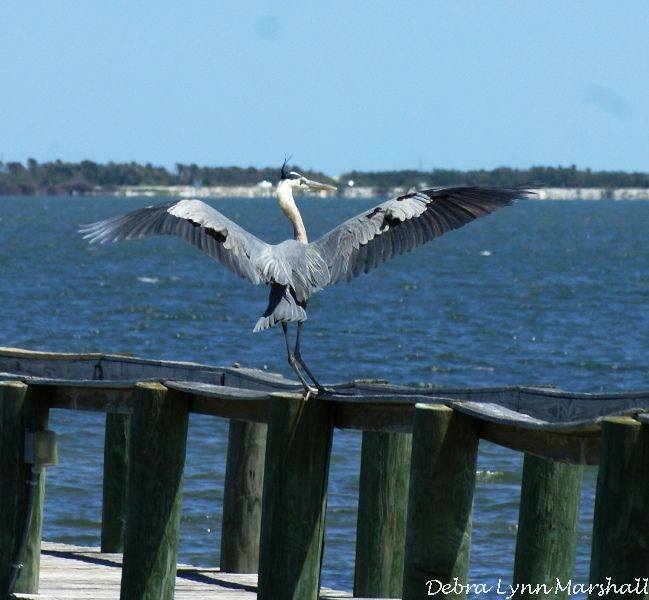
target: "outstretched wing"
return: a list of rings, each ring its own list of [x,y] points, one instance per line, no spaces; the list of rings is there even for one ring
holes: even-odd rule
[[[390,200],[343,223],[311,244],[318,252],[329,268],[329,283],[333,284],[343,279],[349,280],[381,264],[387,260],[412,249],[480,217],[512,203],[515,199],[529,196],[531,192],[525,189],[509,188],[456,187],[443,189],[430,189],[406,194]]]
[[[97,242],[102,243],[141,238],[161,234],[175,235],[196,246],[221,263],[233,272],[255,284],[273,281],[277,265],[273,255],[273,247],[245,230],[213,208],[199,200],[182,200],[175,203],[163,204],[147,207],[119,216],[84,226],[80,230],[91,243]]]

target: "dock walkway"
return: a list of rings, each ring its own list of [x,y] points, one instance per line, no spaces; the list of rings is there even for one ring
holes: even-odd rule
[[[119,600],[120,590],[122,559],[122,554],[101,553],[98,547],[83,547],[47,542],[42,542],[39,594],[14,594],[15,600]],[[178,564],[175,591],[175,600],[255,600],[257,596],[257,574],[241,574],[221,573],[218,568],[201,568],[188,565]],[[352,599],[351,593],[322,588],[320,599],[327,600]]]

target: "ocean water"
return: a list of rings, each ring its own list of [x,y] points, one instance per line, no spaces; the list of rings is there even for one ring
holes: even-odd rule
[[[401,384],[431,383],[442,386],[486,386],[516,384],[552,384],[568,390],[597,392],[649,388],[649,249],[649,202],[541,202],[523,201],[396,259],[348,284],[336,285],[311,299],[302,352],[316,373],[327,382],[373,377]],[[290,374],[284,359],[281,330],[252,334],[253,325],[266,304],[267,290],[240,280],[191,246],[169,237],[135,241],[118,245],[88,246],[75,231],[79,225],[157,202],[153,199],[84,198],[0,198],[0,345],[57,351],[128,351],[141,356],[229,365],[233,362]],[[47,471],[44,539],[97,546],[100,534],[103,415],[54,410],[50,425],[59,435],[60,465]],[[475,503],[470,582],[485,583],[512,579],[522,457],[514,452],[481,442]],[[217,566],[228,424],[217,418],[193,415],[190,422],[181,531],[180,560],[198,565]],[[352,588],[360,444],[360,433],[336,431],[330,477],[323,584],[343,589]],[[291,229],[273,199],[221,200],[211,203],[258,236],[275,243],[291,235]],[[311,239],[377,202],[375,200],[299,200]],[[585,471],[574,581],[587,581],[596,469]]]

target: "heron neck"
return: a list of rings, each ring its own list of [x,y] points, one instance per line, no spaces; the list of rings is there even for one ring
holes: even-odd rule
[[[295,212],[291,215],[288,216],[293,225],[294,233],[294,239],[304,244],[308,244],[308,239],[305,227],[299,211],[296,206]]]
[[[279,203],[284,213],[292,223],[294,231],[294,239],[299,242],[304,244],[308,244],[308,239],[304,223],[293,197],[291,189],[288,186],[280,191],[279,196]]]

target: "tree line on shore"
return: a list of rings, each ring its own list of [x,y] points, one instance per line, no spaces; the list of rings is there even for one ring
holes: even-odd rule
[[[176,164],[175,169],[133,162],[102,164],[86,160],[77,163],[58,161],[39,163],[32,158],[25,162],[0,162],[0,195],[42,195],[88,194],[100,191],[111,192],[123,186],[251,186],[263,181],[277,182],[279,171],[278,167],[256,168],[198,166],[194,164]],[[593,171],[589,169],[579,169],[573,165],[569,167],[553,167],[535,166],[525,170],[503,167],[490,170],[478,170],[434,169],[430,171],[406,170],[380,171],[349,171],[335,178],[339,185],[348,185],[350,181],[356,186],[374,187],[378,193],[393,188],[428,187],[462,185],[505,186],[536,185],[550,187],[649,188],[649,173],[616,171]],[[309,177],[322,181],[333,182],[334,178],[319,172],[292,167]]]

